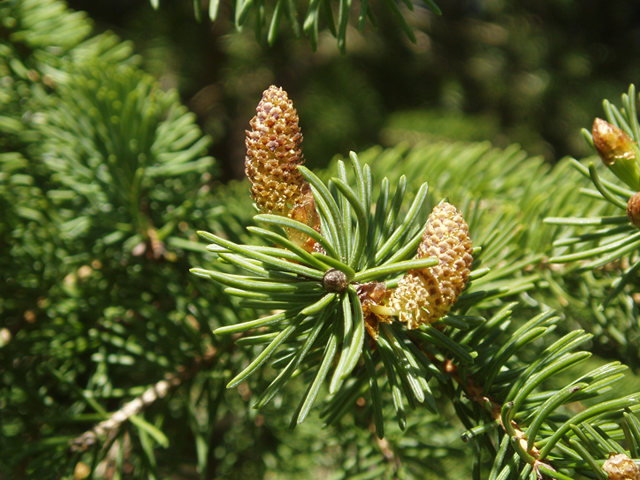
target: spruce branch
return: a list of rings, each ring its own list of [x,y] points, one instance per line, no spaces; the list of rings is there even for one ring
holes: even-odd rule
[[[545,390],[541,387],[553,377],[588,358],[588,352],[569,352],[590,338],[582,332],[573,332],[562,337],[538,355],[535,361],[528,366],[516,360],[535,340],[550,334],[559,318],[549,311],[536,316],[505,339],[500,338],[510,318],[510,311],[503,310],[472,336],[462,340],[463,344],[472,345],[484,363],[457,366],[449,361],[439,361],[438,365],[448,377],[443,390],[451,393],[460,406],[458,410],[462,420],[466,419],[468,430],[462,437],[467,441],[481,442],[482,448],[500,452],[491,467],[490,478],[497,478],[501,475],[530,474],[547,478],[572,478],[571,471],[602,475],[603,452],[596,455],[601,463],[593,462],[591,455],[575,454],[573,462],[566,462],[566,451],[592,451],[591,441],[585,438],[575,439],[566,435],[574,425],[587,429],[598,428],[629,409],[636,420],[640,409],[640,393],[579,408],[577,412],[562,407],[605,394],[621,377],[625,367],[614,362],[594,370],[555,390]],[[609,435],[621,439],[622,423],[609,425]],[[620,444],[612,443],[616,450],[627,451]],[[446,386],[452,381],[461,387]],[[629,448],[635,449],[635,442],[631,440]],[[494,438],[497,427],[501,432]],[[491,336],[490,330],[499,334]]]
[[[228,467],[247,450],[261,467],[271,453],[257,441],[246,448],[233,443],[234,434],[245,442],[269,433],[294,451],[275,461],[308,475],[307,439],[331,452],[343,478],[424,477],[426,468],[453,479],[457,474],[438,469],[438,457],[455,463],[474,454],[474,475],[492,478],[615,478],[636,473],[640,449],[639,395],[623,390],[624,366],[615,362],[594,366],[581,348],[603,331],[618,343],[614,353],[627,362],[634,355],[636,308],[630,295],[617,295],[612,282],[624,270],[623,292],[632,293],[637,266],[622,259],[574,278],[558,266],[539,262],[551,251],[548,239],[557,239],[554,256],[580,254],[576,248],[599,249],[598,260],[629,245],[634,217],[620,207],[634,193],[628,184],[607,180],[605,168],[581,170],[594,186],[578,201],[578,173],[566,161],[550,172],[538,159],[529,159],[516,147],[498,151],[483,144],[463,146],[438,144],[364,152],[334,166],[335,175],[298,169],[311,191],[319,222],[311,225],[302,216],[260,213],[251,224],[249,200],[229,201],[236,186],[222,188],[217,201],[197,195],[179,203],[193,192],[204,192],[208,170],[189,170],[200,157],[195,146],[201,138],[185,114],[156,130],[159,151],[186,160],[187,170],[162,169],[165,156],[131,182],[128,197],[119,197],[106,181],[102,193],[118,209],[100,210],[102,199],[92,205],[92,182],[78,180],[74,188],[50,180],[61,164],[42,163],[43,132],[53,130],[50,160],[65,160],[90,144],[63,115],[70,112],[92,125],[88,111],[73,104],[84,91],[69,91],[76,73],[91,81],[88,71],[98,65],[127,64],[119,73],[133,72],[130,47],[107,35],[85,43],[66,27],[89,31],[82,16],[49,15],[60,8],[24,10],[21,5],[61,5],[54,2],[4,2],[0,8],[3,26],[21,45],[16,49],[3,35],[0,68],[16,82],[6,90],[11,101],[0,120],[0,173],[16,180],[0,183],[3,237],[2,273],[8,287],[1,295],[3,313],[20,329],[3,348],[1,464],[26,476],[73,475],[73,465],[110,465],[92,472],[161,477],[185,459],[205,477]],[[380,323],[377,341],[369,336],[363,319],[379,307],[388,307],[387,296],[410,270],[436,269],[436,257],[415,258],[433,206],[448,196],[469,225],[474,263],[466,287],[445,317],[410,330],[402,322]],[[321,416],[333,428],[323,431],[314,422],[290,435],[275,415],[266,419],[248,414],[221,393],[230,376],[252,366],[236,387],[257,406],[275,405],[295,411],[294,422],[312,422],[313,404],[325,396]],[[210,250],[218,262],[203,269],[215,288],[206,292],[198,278],[187,280],[184,253],[204,250],[201,244],[172,234],[184,223],[198,225],[193,204],[204,213],[216,235]],[[206,353],[210,341],[224,357],[222,364],[181,381],[179,393],[158,403],[165,384],[149,387],[146,380]],[[516,293],[531,307],[558,299],[585,306],[595,337],[573,328],[572,319],[503,307]],[[69,443],[89,424],[100,422],[113,447],[69,454]],[[82,413],[90,398],[98,405],[123,397],[133,399],[109,421],[102,414]],[[454,443],[460,428],[432,412],[448,399],[467,430],[462,449]],[[175,252],[177,265],[127,256],[142,244],[150,253]],[[147,425],[141,417],[128,417],[135,429],[116,421],[151,405],[154,394],[157,404],[146,415],[161,411]],[[125,153],[134,151],[129,137],[114,129],[111,136]],[[289,404],[291,387],[308,388],[297,409]],[[110,94],[131,85],[127,76],[112,77]],[[581,219],[559,225],[538,223],[540,216]],[[151,194],[163,190],[158,209],[136,192]],[[155,455],[156,447],[164,445],[163,435],[172,442],[172,455]],[[140,74],[142,98],[156,95]],[[82,202],[85,208],[77,219],[71,202]],[[60,49],[48,49],[46,35],[55,37]],[[144,107],[130,118],[152,118]],[[611,293],[604,313],[596,307]],[[532,290],[548,281],[549,293]],[[106,116],[94,124],[111,129]],[[42,375],[42,369],[54,368],[59,375]],[[109,248],[92,249],[107,237]],[[178,421],[161,423],[169,411]],[[67,401],[76,391],[85,401]],[[222,451],[226,467],[214,463]],[[16,16],[18,28],[3,20]],[[82,168],[64,170],[78,176]],[[471,186],[458,177],[475,179]]]
[[[69,455],[69,442],[80,434],[82,426],[106,420],[102,434],[116,434],[120,421],[167,393],[163,382],[148,390],[148,380],[208,351],[210,324],[197,325],[194,315],[211,318],[215,325],[217,315],[235,316],[225,296],[217,292],[214,315],[211,303],[202,299],[202,283],[186,277],[189,241],[185,218],[210,207],[207,182],[215,172],[213,160],[201,154],[209,142],[195,125],[194,118],[177,100],[176,92],[163,92],[152,78],[138,70],[130,44],[109,33],[86,39],[93,26],[85,14],[69,11],[64,3],[55,0],[1,1],[0,68],[3,78],[1,113],[11,119],[0,125],[1,284],[0,303],[3,319],[16,333],[0,350],[2,377],[0,388],[3,403],[0,470],[5,474],[44,478],[57,472],[66,476],[71,458],[111,455],[100,449]],[[159,429],[158,415],[151,424],[136,416],[128,417],[135,426],[123,435],[134,433],[127,457],[136,467],[157,475],[154,446],[163,445],[178,432],[190,436],[189,425]],[[115,398],[137,398],[109,421],[101,404]],[[165,262],[131,257],[139,244],[147,245],[150,256],[161,254]],[[95,413],[84,413],[88,405],[98,406]],[[19,396],[8,397],[9,392],[21,392]],[[128,465],[119,462],[119,473]],[[128,443],[114,437],[114,443]]]
[[[528,349],[555,330],[559,318],[549,311],[533,317],[509,335],[513,304],[486,318],[463,315],[470,308],[482,309],[482,304],[532,288],[532,283],[509,282],[513,289],[499,286],[499,280],[540,259],[536,255],[521,260],[518,265],[500,269],[492,278],[490,269],[463,274],[460,288],[452,296],[461,312],[443,317],[446,309],[427,321],[402,324],[391,319],[399,307],[386,301],[402,288],[403,277],[394,276],[411,263],[405,259],[418,249],[418,262],[431,251],[424,238],[448,238],[427,233],[440,221],[435,209],[419,248],[418,213],[428,194],[423,185],[403,221],[398,221],[404,192],[403,177],[399,182],[395,201],[389,203],[388,179],[383,181],[378,200],[374,200],[372,170],[351,153],[350,158],[354,173],[351,183],[343,163],[337,162],[338,176],[325,182],[301,165],[297,167],[311,187],[321,226],[315,232],[307,225],[296,229],[313,235],[314,241],[326,243],[325,253],[306,251],[285,238],[286,231],[250,229],[270,242],[288,249],[241,245],[208,233],[200,233],[215,245],[208,249],[251,275],[231,275],[201,268],[192,271],[228,286],[227,293],[247,297],[259,295],[265,308],[280,308],[284,311],[238,325],[228,325],[215,333],[249,332],[256,327],[267,327],[260,336],[248,337],[246,344],[268,344],[252,363],[229,384],[235,386],[268,362],[280,373],[254,405],[260,408],[270,401],[290,378],[301,375],[309,386],[291,420],[291,427],[305,420],[333,366],[328,397],[321,413],[327,424],[337,424],[363,393],[369,390],[371,415],[379,438],[384,437],[383,392],[389,391],[400,429],[407,429],[406,405],[416,409],[421,403],[434,413],[437,407],[430,383],[438,383],[453,401],[460,418],[469,430],[464,438],[477,440],[477,465],[482,465],[481,451],[499,452],[490,468],[492,479],[510,476],[568,479],[572,472],[602,474],[603,455],[584,454],[594,449],[589,440],[570,438],[574,427],[592,432],[626,411],[636,420],[640,399],[637,393],[586,407],[574,414],[566,405],[604,395],[622,378],[623,366],[614,363],[601,367],[556,390],[545,390],[546,382],[589,358],[588,352],[570,352],[591,337],[581,332],[569,333],[541,352],[531,364],[523,363]],[[471,245],[450,256],[458,260],[453,278],[470,265]],[[275,215],[260,216],[274,227],[285,226],[296,230],[293,220],[277,221]],[[433,251],[442,269],[447,267],[446,249],[441,245]],[[500,245],[506,237],[487,236],[488,244]],[[629,425],[609,427],[614,439]],[[445,215],[459,215],[454,208],[443,203]],[[362,325],[368,318],[369,340],[364,340]],[[458,297],[468,278],[474,279],[472,285]],[[367,284],[349,284],[359,278],[367,278]],[[435,283],[442,295],[441,273]],[[473,255],[480,258],[485,249],[475,249]],[[568,464],[564,453],[576,452]],[[464,240],[457,238],[454,245],[464,245]],[[352,362],[362,356],[364,365]],[[406,297],[418,297],[415,290]]]
[[[175,253],[167,251],[166,241],[171,238],[181,217],[191,209],[202,191],[198,186],[201,176],[210,177],[215,160],[201,155],[210,142],[194,123],[194,117],[178,104],[175,92],[162,92],[153,79],[134,67],[88,62],[85,66],[73,70],[74,75],[58,86],[56,98],[51,100],[35,126],[45,139],[42,148],[42,159],[52,173],[51,180],[55,183],[57,195],[81,203],[80,214],[62,226],[69,241],[94,233],[102,235],[101,247],[125,244],[130,252],[140,255],[148,248],[150,257],[175,260]],[[84,110],[92,116],[93,123],[82,121]]]
[[[200,371],[210,367],[216,360],[217,349],[211,347],[204,355],[195,358],[190,365],[178,368],[175,372],[166,374],[164,378],[148,388],[140,395],[125,404],[118,410],[110,414],[108,419],[104,420],[72,441],[69,449],[73,452],[81,452],[86,451],[100,442],[104,442],[115,437],[123,423],[132,421],[142,428],[148,428],[148,424],[142,420],[132,418],[139,415],[148,407],[156,401],[164,398],[172,391],[191,378]],[[160,437],[165,439],[163,443],[167,446],[166,438],[162,433]]]
[[[575,160],[570,161],[571,166],[592,184],[594,188],[581,190],[582,194],[599,203],[579,216],[549,216],[544,222],[562,229],[559,236],[553,243],[554,251],[549,262],[566,265],[564,275],[549,276],[551,285],[575,312],[585,312],[595,320],[594,325],[584,326],[598,335],[599,343],[616,345],[615,351],[621,355],[617,358],[633,359],[633,364],[637,364],[640,329],[636,321],[628,321],[637,315],[634,298],[638,291],[637,273],[640,266],[638,255],[640,244],[636,225],[638,190],[638,173],[640,169],[638,143],[640,139],[636,106],[637,96],[635,86],[631,85],[627,94],[622,95],[622,107],[618,108],[605,99],[603,104],[607,120],[595,119],[591,133],[583,129],[584,138],[594,147],[601,160],[599,169],[592,160],[586,165]],[[588,290],[588,298],[578,292]],[[576,318],[582,317],[584,313],[577,313]]]
[[[423,403],[433,412],[437,406],[428,382],[439,371],[420,348],[460,358],[462,362],[473,362],[472,351],[450,340],[450,332],[468,329],[475,317],[447,314],[457,300],[465,310],[482,301],[514,294],[510,288],[471,289],[466,295],[461,295],[469,279],[479,280],[488,270],[471,273],[472,253],[477,256],[481,249],[472,250],[467,225],[455,208],[446,202],[436,207],[424,227],[418,222],[429,189],[423,184],[405,214],[401,214],[405,189],[401,178],[392,203],[386,189],[376,202],[373,197],[373,179],[369,165],[362,165],[354,152],[350,156],[354,180],[349,179],[344,163],[337,162],[338,175],[325,182],[300,164],[300,136],[295,111],[284,93],[273,86],[264,93],[247,139],[247,172],[252,185],[252,194],[260,210],[277,213],[262,213],[254,218],[271,226],[273,230],[251,227],[247,230],[280,247],[242,245],[205,231],[199,234],[214,244],[206,248],[224,262],[237,267],[242,274],[230,274],[214,269],[192,268],[194,274],[224,284],[226,293],[243,298],[239,305],[282,310],[258,319],[217,329],[215,334],[262,331],[241,341],[243,345],[266,344],[260,354],[227,385],[236,386],[269,362],[280,372],[255,403],[256,408],[265,406],[292,377],[302,375],[310,385],[292,419],[292,426],[305,420],[323,385],[328,380],[330,397],[322,415],[337,422],[368,379],[379,436],[383,438],[382,415],[376,372],[379,364],[386,372],[400,424],[404,428],[404,401],[414,408]],[[310,187],[320,224],[295,221],[295,206],[308,201],[302,192]],[[392,318],[402,314],[418,316],[404,326]],[[299,232],[306,240],[296,243],[291,232]],[[414,279],[414,288],[407,290],[407,279]],[[421,321],[423,307],[431,312]],[[363,354],[365,366],[357,366]],[[365,325],[371,340],[365,339]],[[532,288],[530,282],[519,288]],[[390,182],[383,180],[385,190]]]
[[[592,229],[577,236],[556,241],[554,245],[560,247],[572,247],[576,252],[553,256],[550,261],[556,263],[562,263],[594,259],[589,263],[583,263],[578,267],[581,272],[592,270],[623,258],[627,259],[630,265],[634,264],[634,254],[640,247],[640,241],[635,233],[636,211],[636,195],[640,187],[640,151],[637,146],[640,136],[640,131],[637,127],[636,94],[635,86],[631,85],[628,93],[622,96],[623,109],[619,109],[605,100],[604,106],[609,123],[599,118],[594,121],[592,132],[583,131],[584,136],[594,147],[605,165],[616,177],[624,182],[629,188],[623,187],[602,178],[593,161],[586,167],[574,160],[571,164],[594,184],[596,191],[586,193],[606,201],[614,207],[624,210],[626,215],[574,218],[569,219],[556,217],[546,218],[544,223],[563,226],[575,225],[594,226],[619,225],[613,228]],[[632,280],[632,276],[626,275],[615,285],[618,293]],[[609,297],[604,306],[613,298]],[[585,248],[590,244],[595,246]]]

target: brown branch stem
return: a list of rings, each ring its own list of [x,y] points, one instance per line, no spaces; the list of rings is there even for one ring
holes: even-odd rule
[[[483,407],[489,402],[491,406],[490,416],[499,423],[506,435],[510,435],[503,423],[502,414],[502,405],[490,396],[483,395],[483,387],[477,384],[471,376],[467,375],[466,382],[463,382],[460,377],[457,365],[448,359],[441,361],[434,356],[425,352],[431,361],[444,373],[450,375],[452,379],[464,389],[466,395],[469,399],[482,405]],[[535,445],[529,451],[526,434],[518,425],[515,421],[511,421],[511,426],[522,449],[528,453],[534,460],[532,466],[537,472],[540,465],[544,465],[548,469],[555,471],[552,466],[540,460],[540,451]],[[541,478],[539,471],[537,476]]]

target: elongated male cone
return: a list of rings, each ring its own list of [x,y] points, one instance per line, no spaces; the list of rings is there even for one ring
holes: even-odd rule
[[[621,129],[597,117],[593,123],[592,134],[594,145],[598,153],[602,160],[615,175],[632,188],[637,191],[640,186],[640,166],[637,159],[638,153],[636,145],[630,137]]]
[[[453,205],[444,202],[433,209],[419,247],[417,258],[436,257],[439,261],[439,265],[419,270],[410,270],[401,280],[389,299],[389,307],[398,313],[400,320],[406,323],[408,329],[418,328],[422,324],[435,322],[447,313],[467,284],[473,259],[472,254],[472,246],[467,223]]]
[[[247,132],[246,144],[247,154],[245,161],[245,172],[251,183],[251,195],[261,212],[287,216],[320,232],[320,222],[311,188],[298,170],[298,166],[303,163],[301,147],[302,139],[297,112],[287,94],[281,87],[272,86],[263,92],[263,96],[256,109],[257,114],[250,122],[252,130]],[[309,236],[293,228],[285,228],[289,239],[309,252],[316,251],[322,252],[320,245]]]
[[[302,136],[299,126],[299,118],[293,104],[283,89],[272,85],[264,91],[263,96],[256,109],[256,115],[250,122],[252,130],[247,132],[246,142],[247,154],[245,161],[245,172],[251,183],[251,196],[262,212],[286,215],[302,199],[303,187],[306,183],[297,167],[304,162],[301,149]]]

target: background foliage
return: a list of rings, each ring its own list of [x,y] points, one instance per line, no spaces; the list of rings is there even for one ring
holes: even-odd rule
[[[240,301],[188,272],[193,265],[232,271],[207,254],[195,231],[208,230],[238,243],[256,244],[246,227],[254,224],[247,184],[242,181],[245,130],[263,90],[273,82],[286,88],[300,113],[307,163],[325,180],[340,170],[335,157],[356,149],[378,183],[385,175],[393,186],[406,174],[408,201],[425,180],[430,188],[420,220],[445,196],[464,211],[476,245],[483,245],[482,266],[493,269],[473,287],[495,293],[472,313],[490,318],[517,298],[521,303],[509,322],[495,323],[502,342],[543,309],[555,307],[560,315],[526,328],[544,328],[546,340],[537,339],[504,366],[506,372],[522,372],[522,364],[578,327],[593,335],[582,347],[595,353],[577,368],[548,379],[538,392],[542,399],[612,360],[631,368],[611,399],[637,393],[640,333],[635,280],[603,309],[600,305],[629,266],[624,262],[584,273],[546,261],[568,249],[557,242],[584,232],[572,225],[542,224],[545,217],[597,217],[613,215],[614,207],[579,190],[594,186],[561,156],[582,158],[593,153],[579,133],[600,111],[603,97],[615,102],[638,75],[637,6],[629,2],[516,1],[438,2],[444,14],[438,18],[418,4],[413,13],[402,11],[417,41],[413,44],[393,17],[379,9],[377,31],[368,22],[358,34],[355,11],[346,30],[346,53],[342,55],[328,28],[320,28],[316,53],[283,22],[272,48],[249,28],[234,32],[232,7],[221,1],[218,22],[195,21],[192,2],[161,2],[157,12],[146,2],[69,2],[81,14],[54,0],[10,0],[0,3],[0,414],[0,478],[86,478],[88,468],[96,478],[307,478],[397,478],[469,478],[492,471],[491,438],[466,444],[488,418],[450,379],[433,391],[438,413],[407,409],[405,431],[400,430],[390,394],[384,392],[385,440],[376,438],[367,394],[340,421],[324,429],[319,407],[294,432],[286,429],[307,383],[298,375],[262,410],[250,407],[276,375],[269,367],[229,391],[224,387],[262,348],[212,333],[216,328],[254,319],[263,311],[239,307]],[[635,408],[625,412],[625,432],[604,423],[584,432],[591,455],[605,459],[615,439],[637,455],[640,443]],[[482,377],[499,366],[495,348],[475,338],[469,345],[487,361],[474,372]],[[102,424],[135,398],[147,399],[122,425]],[[496,384],[496,399],[506,396],[499,383],[511,381],[506,373]]]
[[[90,0],[74,0],[70,6],[90,12],[100,30],[108,28],[135,42],[146,69],[168,86],[177,86],[185,102],[197,113],[206,132],[214,138],[215,158],[241,165],[244,156],[241,138],[265,85],[280,84],[291,95],[301,116],[307,160],[313,167],[323,165],[338,152],[343,156],[383,142],[387,147],[401,140],[444,139],[473,141],[490,140],[502,148],[517,141],[532,155],[542,154],[549,162],[570,155],[579,158],[591,153],[578,132],[599,114],[602,98],[617,98],[638,75],[637,5],[629,2],[597,0],[586,5],[578,1],[474,1],[452,0],[438,3],[444,14],[436,17],[416,1],[415,12],[403,11],[417,38],[414,45],[383,6],[371,1],[378,14],[379,31],[367,23],[362,34],[357,32],[357,4],[347,31],[347,54],[341,55],[329,30],[321,31],[317,53],[313,54],[307,39],[296,40],[285,22],[272,49],[256,42],[252,27],[239,34],[234,33],[232,4],[222,1],[217,22],[194,22],[193,3],[178,0],[165,2],[154,12],[147,0],[120,3],[118,9]],[[239,166],[225,171],[239,179],[243,171]]]

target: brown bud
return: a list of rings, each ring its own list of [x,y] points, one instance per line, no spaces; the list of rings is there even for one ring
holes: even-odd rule
[[[387,297],[389,293],[385,283],[381,282],[370,282],[368,283],[359,285],[357,288],[358,297],[362,306],[365,326],[369,334],[373,339],[377,339],[379,334],[379,323],[392,323],[393,317],[385,314],[384,312],[387,307],[381,306]]]
[[[627,215],[632,224],[636,228],[640,228],[640,193],[637,193],[630,197],[627,206]]]
[[[288,216],[292,219],[309,226],[320,232],[320,219],[315,206],[315,201],[310,187],[308,183],[304,182],[301,188],[301,194],[298,201],[293,208],[289,211]],[[310,252],[314,250],[324,254],[322,247],[314,240],[305,234],[292,228],[286,228],[287,234],[290,239]]]
[[[640,165],[638,162],[640,155],[636,146],[632,139],[621,129],[597,117],[593,124],[592,133],[594,145],[599,155],[608,168],[621,180],[637,192],[640,187]]]
[[[633,141],[623,130],[597,117],[594,121],[592,129],[592,136],[594,141],[594,145],[600,157],[606,165],[610,165],[615,164],[616,160],[623,159],[635,158],[635,152],[633,148]]]
[[[303,163],[301,148],[302,136],[298,123],[299,119],[295,108],[282,88],[271,86],[266,90],[256,109],[257,114],[250,122],[252,130],[247,132],[246,144],[247,152],[245,163],[245,172],[252,185],[251,190],[252,197],[262,212],[286,215],[293,206],[298,203],[302,195],[302,187],[305,182],[297,167]]]
[[[347,290],[349,283],[347,277],[345,273],[339,270],[335,269],[330,269],[324,274],[323,279],[323,286],[327,292],[343,293]]]
[[[603,464],[602,468],[608,476],[608,480],[640,480],[640,469],[636,463],[625,454],[615,454],[611,453],[609,459]]]
[[[408,329],[418,328],[421,324],[434,322],[448,312],[468,282],[472,261],[472,245],[467,225],[462,216],[451,204],[444,202],[433,209],[418,249],[418,258],[431,257],[439,258],[439,265],[419,270],[411,270],[401,280],[389,300],[389,307],[398,313],[401,321],[406,322]]]

